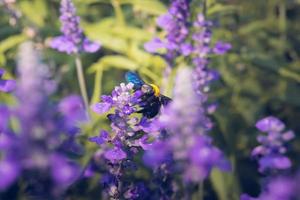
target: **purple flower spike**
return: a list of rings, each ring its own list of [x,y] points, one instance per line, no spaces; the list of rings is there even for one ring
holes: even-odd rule
[[[241,195],[241,196],[240,200],[287,200],[298,199],[298,189],[297,178],[287,177],[276,177],[268,180],[261,193],[257,198],[254,198],[246,194]]]
[[[186,48],[182,48],[181,46],[185,41],[188,36],[189,32],[188,26],[190,25],[188,21],[190,16],[189,0],[174,0],[171,5],[167,13],[160,16],[157,20],[157,25],[166,31],[166,37],[162,40],[156,38],[149,42],[145,44],[145,48],[148,52],[153,53],[162,48],[166,48],[167,52],[164,56],[168,63],[172,63],[174,58],[181,54],[181,51],[184,51],[185,55],[188,52]]]
[[[125,152],[121,149],[117,147],[114,148],[109,150],[105,152],[104,157],[109,160],[113,163],[115,163],[126,158],[127,156]]]
[[[282,170],[290,168],[292,164],[290,159],[283,155],[286,153],[287,149],[285,145],[286,143],[294,138],[294,134],[293,131],[289,131],[283,132],[285,128],[285,124],[281,121],[275,117],[271,116],[259,120],[256,124],[256,127],[261,131],[267,134],[262,134],[257,137],[258,142],[261,144],[253,149],[252,156],[258,159],[259,163],[259,170],[262,174],[268,170]]]
[[[232,47],[230,43],[225,43],[221,41],[218,41],[215,45],[214,49],[213,50],[214,53],[220,55],[222,55],[229,51]]]
[[[30,173],[30,180],[34,180],[39,185],[31,185],[33,191],[37,191],[36,187],[41,188],[47,188],[47,192],[44,195],[52,199],[58,199],[53,197],[67,188],[61,186],[70,185],[78,176],[78,170],[77,166],[69,161],[68,156],[74,153],[75,146],[74,135],[69,135],[65,128],[72,129],[78,128],[69,120],[64,120],[68,118],[74,120],[81,117],[80,111],[81,109],[80,100],[74,96],[64,99],[59,106],[50,101],[50,95],[53,91],[53,81],[49,80],[50,76],[47,66],[40,62],[40,54],[34,49],[32,42],[24,42],[20,47],[18,62],[18,82],[15,93],[17,102],[12,108],[7,108],[0,105],[0,147],[1,151],[0,166],[0,190],[4,190],[14,183],[20,177],[27,177]],[[9,118],[14,118],[18,124],[18,129],[14,129],[7,126]]]
[[[80,19],[76,14],[76,9],[72,1],[73,0],[62,0],[61,3],[60,14],[61,12],[60,20],[62,24],[61,29],[61,33],[62,31],[63,35],[53,38],[50,45],[52,48],[57,50],[61,52],[64,52],[68,54],[73,54],[82,52],[86,52],[91,53],[95,52],[100,48],[100,44],[93,42],[92,42],[84,36],[83,32],[79,25],[80,21]]]
[[[260,120],[256,123],[256,128],[263,132],[269,132],[271,131],[278,132],[282,131],[285,127],[284,123],[275,117],[271,116],[264,118]]]
[[[211,122],[207,115],[207,108],[205,107],[206,95],[196,92],[193,82],[193,71],[189,68],[183,68],[177,73],[176,82],[174,88],[174,94],[172,102],[167,105],[158,119],[159,120],[158,125],[167,131],[168,137],[162,142],[151,146],[144,156],[144,162],[148,165],[155,167],[168,159],[169,156],[173,156],[174,163],[180,171],[179,173],[183,174],[183,179],[188,182],[198,182],[203,180],[208,177],[213,167],[217,167],[223,171],[231,171],[231,165],[220,150],[212,144],[212,139],[208,134],[208,133],[212,126]]]
[[[5,72],[4,69],[0,69],[0,91],[5,92],[10,92],[14,90],[16,86],[16,82],[13,80],[3,80],[2,77]]]

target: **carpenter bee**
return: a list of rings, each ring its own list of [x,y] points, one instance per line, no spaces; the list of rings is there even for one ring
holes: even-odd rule
[[[154,84],[148,84],[143,81],[137,73],[133,72],[127,72],[125,75],[127,82],[131,83],[134,85],[134,89],[137,90],[141,90],[143,94],[141,98],[140,106],[142,109],[136,112],[140,113],[144,114],[142,115],[148,118],[152,118],[156,116],[159,112],[162,105],[164,106],[168,104],[171,100],[172,99],[168,97],[161,94],[160,95],[160,90],[158,86]]]

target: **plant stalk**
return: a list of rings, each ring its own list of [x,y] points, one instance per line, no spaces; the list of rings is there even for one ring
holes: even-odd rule
[[[82,63],[79,55],[76,55],[75,60],[77,75],[79,85],[82,98],[83,98],[85,110],[87,111],[88,117],[89,115],[88,109],[89,109],[88,97],[87,93],[85,80],[83,70]]]

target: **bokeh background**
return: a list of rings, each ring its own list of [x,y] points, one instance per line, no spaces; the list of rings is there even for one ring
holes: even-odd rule
[[[212,90],[212,98],[217,100],[219,107],[213,118],[215,125],[213,132],[215,142],[227,155],[234,164],[234,172],[226,175],[215,170],[207,182],[205,190],[206,199],[238,199],[240,192],[245,192],[252,195],[259,195],[259,177],[256,161],[251,160],[249,156],[252,148],[257,145],[256,138],[258,132],[254,126],[255,122],[264,116],[273,115],[283,120],[289,128],[293,129],[297,136],[291,145],[289,155],[292,159],[295,172],[299,168],[300,138],[300,26],[300,0],[207,0],[206,17],[214,22],[213,36],[215,40],[221,39],[232,44],[232,49],[227,55],[211,58],[211,67],[217,69],[221,75],[221,79],[214,86]],[[143,48],[143,44],[151,39],[154,35],[163,34],[157,31],[155,23],[156,17],[166,12],[169,0],[73,0],[77,8],[77,13],[81,18],[81,26],[88,37],[93,40],[101,42],[102,48],[98,53],[82,55],[82,59],[86,76],[89,96],[92,102],[98,102],[100,94],[108,94],[115,86],[124,81],[124,73],[129,70],[137,70],[145,80],[161,84],[165,63],[160,57],[147,53]],[[9,73],[7,77],[15,77],[16,71],[16,51],[19,44],[27,40],[33,40],[38,48],[42,50],[44,62],[50,66],[54,79],[59,82],[59,88],[55,95],[54,100],[73,93],[79,94],[74,59],[70,56],[55,51],[49,48],[49,41],[52,37],[60,35],[59,8],[60,1],[56,0],[18,0],[10,7],[0,6],[0,67],[6,69]],[[69,191],[71,199],[94,199],[97,195],[97,178],[93,181],[83,182],[74,186]],[[88,146],[85,156],[79,159],[84,163],[94,151],[96,147],[85,142],[88,134],[92,135],[101,127],[109,125],[103,117],[99,117],[93,126],[84,128],[86,135],[81,136],[82,143]],[[0,93],[0,103],[11,103],[13,99],[9,95]],[[196,6],[203,0],[194,0],[194,13],[202,10]],[[165,94],[171,95],[172,87]]]

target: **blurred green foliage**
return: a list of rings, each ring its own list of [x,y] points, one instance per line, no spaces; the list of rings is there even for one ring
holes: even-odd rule
[[[218,198],[224,200],[238,199],[240,191],[255,195],[259,193],[259,175],[256,171],[256,163],[249,158],[250,151],[256,144],[255,138],[257,133],[254,127],[255,121],[267,115],[274,115],[280,118],[297,133],[300,133],[300,28],[299,24],[300,16],[300,0],[207,0],[207,17],[215,22],[214,35],[214,41],[219,40],[229,41],[234,47],[227,55],[219,57],[212,57],[211,67],[217,69],[221,75],[221,80],[213,87],[212,98],[219,102],[219,108],[213,117],[216,125],[213,133],[215,137],[215,143],[223,149],[234,164],[234,172],[230,174],[223,174],[217,171],[213,171],[211,179],[205,186],[204,191],[214,191],[214,196],[209,192],[205,192],[205,198],[210,199]],[[91,102],[97,102],[101,94],[109,93],[114,86],[124,81],[123,75],[126,70],[137,70],[146,81],[160,83],[165,65],[164,60],[158,56],[152,55],[144,51],[143,44],[155,35],[164,34],[156,30],[155,21],[157,16],[166,12],[169,1],[151,0],[74,0],[85,33],[90,39],[101,42],[103,48],[95,54],[82,56],[88,83],[88,90]],[[72,57],[54,51],[48,48],[48,42],[50,38],[59,35],[59,0],[18,0],[15,9],[21,12],[22,16],[13,27],[9,23],[10,19],[8,11],[2,7],[0,11],[0,67],[6,68],[13,76],[15,72],[16,46],[27,39],[32,39],[43,52],[45,61],[50,67],[56,80],[60,83],[56,99],[71,93],[79,93],[75,73],[74,61]],[[88,189],[89,194],[77,194],[79,199],[92,199],[97,193],[97,183],[95,178],[94,184],[81,186]],[[300,145],[298,139],[293,142],[291,156],[294,160],[295,166],[299,166]],[[99,117],[93,127],[87,127],[86,131],[90,134],[95,134],[99,128],[99,123],[103,129],[104,119]],[[198,6],[204,0],[193,0],[193,10],[203,10]],[[89,154],[85,157],[83,162],[87,161],[96,148],[93,144],[88,150]],[[5,95],[1,95],[0,99],[3,103],[11,100]]]

